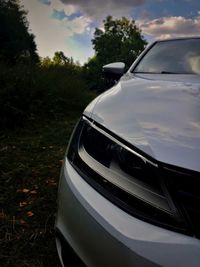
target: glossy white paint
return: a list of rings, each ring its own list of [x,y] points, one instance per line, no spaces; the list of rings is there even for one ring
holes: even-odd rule
[[[62,233],[76,252],[82,259],[88,267],[108,267],[112,266],[121,267],[130,267],[134,266],[141,267],[154,267],[158,266],[169,267],[175,267],[179,266],[184,267],[199,267],[200,259],[200,242],[195,238],[169,231],[142,221],[131,216],[113,204],[102,196],[97,192],[83,180],[66,159],[61,177],[59,196],[59,210],[57,218],[56,226]]]
[[[103,67],[103,71],[105,72],[109,72],[117,74],[124,74],[124,72],[125,64],[122,62],[114,62],[116,63],[111,63],[104,66]]]
[[[128,73],[118,84],[96,99],[93,105],[86,108],[84,113],[116,134],[151,156],[162,162],[198,171],[200,171],[200,164],[199,160],[200,156],[200,76],[196,75],[142,74],[135,74]]]
[[[84,114],[105,127],[128,142],[159,161],[193,170],[200,171],[200,90],[200,76],[196,75],[144,74],[132,74],[131,71],[146,52],[145,50],[131,67],[127,74],[123,76],[118,84],[92,101],[85,110]],[[200,267],[200,240],[195,238],[161,228],[142,221],[128,214],[116,206],[101,195],[86,182],[65,159],[60,181],[56,227],[88,267],[108,267],[112,266],[121,267],[155,267],[159,266],[168,267]],[[58,242],[57,249],[61,250]]]

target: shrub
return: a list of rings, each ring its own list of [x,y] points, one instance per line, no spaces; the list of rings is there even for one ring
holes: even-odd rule
[[[80,112],[92,97],[91,93],[87,89],[86,84],[82,76],[80,69],[75,67],[54,65],[47,66],[37,65],[28,65],[18,64],[12,67],[1,63],[0,68],[0,127],[14,127],[23,124],[28,119],[32,119],[36,116],[40,116],[44,117],[49,116],[56,118],[59,116],[79,111]]]

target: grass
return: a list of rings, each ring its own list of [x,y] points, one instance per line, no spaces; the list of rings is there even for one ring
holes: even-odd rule
[[[67,146],[68,140],[75,123],[82,112],[75,111],[55,119],[41,119],[35,118],[30,120],[24,127],[13,130],[8,130],[0,132],[0,173],[1,177],[0,182],[0,201],[1,205],[0,216],[1,223],[0,228],[0,245],[1,249],[0,258],[1,266],[8,267],[14,266],[25,267],[56,267],[60,266],[56,250],[54,232],[54,223],[56,210],[57,188],[59,177],[60,168],[62,164],[62,160]]]

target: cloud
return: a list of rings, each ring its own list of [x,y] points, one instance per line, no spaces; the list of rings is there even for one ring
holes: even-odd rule
[[[63,8],[62,10],[53,9],[52,18],[59,20],[63,20],[66,19],[70,21],[71,21],[77,18],[82,16],[81,12],[76,12],[69,15],[66,14]]]
[[[128,15],[131,9],[135,7],[143,5],[145,2],[145,0],[109,0],[111,1],[105,0],[97,1],[91,0],[59,0],[63,3],[67,5],[71,4],[76,6],[84,13],[91,17],[100,18],[104,17],[107,15],[116,15],[121,16]]]
[[[139,27],[142,29],[143,33],[151,35],[157,38],[165,39],[168,38],[172,37],[189,36],[193,36],[200,35],[200,15],[198,11],[198,15],[194,18],[186,18],[181,16],[177,16],[165,17],[152,20],[151,21],[139,22]]]
[[[43,4],[48,5],[48,6],[51,5],[51,0],[37,0]]]
[[[67,16],[68,21],[69,20],[73,20],[77,18],[82,16],[83,15],[80,11],[76,11],[78,12],[72,13],[72,14]]]
[[[64,9],[60,10],[61,11],[54,9],[53,8],[52,18],[60,20],[62,20],[68,16],[66,15]]]
[[[68,4],[68,5],[63,4],[61,0],[38,0],[39,3],[49,6],[50,9],[51,7],[51,10],[55,10],[59,12],[64,12],[65,15],[68,16],[74,13],[78,12],[78,10],[76,6],[72,4]],[[37,2],[34,2],[37,0],[31,0],[27,1],[23,0],[20,0],[25,6],[34,8],[39,5],[38,4]]]
[[[82,63],[86,61],[93,53],[91,43],[88,37],[87,52],[86,49],[86,43],[83,49],[81,49],[82,35],[86,35],[89,37],[90,33],[91,18],[87,16],[83,16],[78,12],[77,8],[72,5],[67,5],[62,4],[60,0],[53,0],[50,6],[45,5],[38,1],[32,0],[27,1],[25,0],[20,0],[23,5],[24,5],[25,9],[29,11],[27,16],[30,23],[30,27],[35,36],[35,40],[37,44],[39,55],[43,57],[48,56],[52,57],[55,51],[63,51],[67,57],[72,56],[76,60],[78,60]],[[53,10],[57,10],[57,19],[52,19],[52,14]],[[78,38],[74,39],[74,36],[78,37],[76,36],[80,35],[79,40]],[[61,12],[59,15],[59,9]]]
[[[66,36],[73,36],[75,34],[81,34],[86,33],[91,22],[91,19],[87,17],[83,16],[81,16],[69,21],[67,18],[63,20],[61,25],[60,26],[64,28]]]

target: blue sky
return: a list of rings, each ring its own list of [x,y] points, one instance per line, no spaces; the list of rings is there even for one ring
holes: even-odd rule
[[[55,51],[63,51],[67,57],[72,57],[82,63],[86,62],[88,58],[94,55],[91,42],[95,27],[103,27],[102,21],[108,15],[118,18],[125,16],[130,19],[134,19],[145,37],[149,41],[159,38],[168,38],[178,36],[191,36],[200,35],[200,1],[198,0],[146,0],[66,0],[20,0],[25,9],[28,11],[28,20],[30,24],[30,30],[34,33],[39,55],[43,57],[47,56],[52,57]]]

